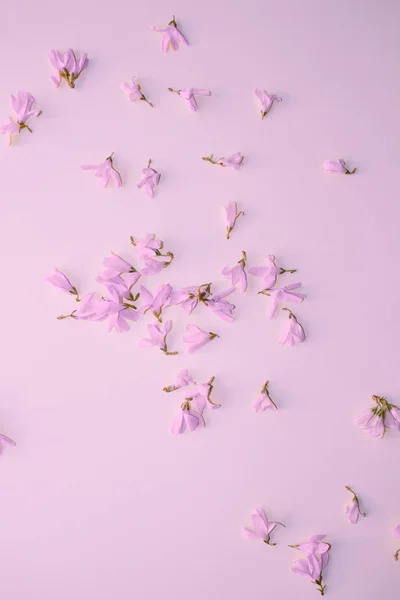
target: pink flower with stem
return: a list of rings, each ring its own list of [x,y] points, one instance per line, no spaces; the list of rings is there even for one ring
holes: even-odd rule
[[[283,308],[283,310],[288,312],[288,318],[283,328],[278,342],[283,345],[292,346],[299,344],[305,341],[306,337],[305,332],[302,326],[298,321],[295,315],[287,308]]]
[[[132,83],[122,83],[121,88],[128,97],[130,102],[143,101],[147,103],[151,107],[153,107],[153,103],[149,102],[145,95],[143,94],[141,86],[135,82],[135,78],[133,75],[132,79]]]
[[[271,542],[270,537],[273,530],[278,526],[286,527],[285,525],[279,522],[269,521],[263,509],[256,509],[250,516],[253,529],[243,528],[243,534],[246,539],[253,540],[262,540],[266,545],[275,546],[276,542]]]
[[[223,320],[230,323],[234,321],[234,313],[235,305],[229,302],[226,297],[232,293],[236,289],[232,287],[220,293],[210,295],[209,297],[203,300],[204,304],[208,308],[217,316]]]
[[[397,539],[400,539],[400,524],[397,524],[393,531],[393,537]],[[395,553],[394,555],[395,561],[398,561],[400,553],[400,549],[398,549]]]
[[[213,375],[207,383],[196,384],[194,393],[191,396],[197,410],[203,416],[204,409],[207,407],[212,410],[218,409],[222,406],[216,403],[211,399],[211,395],[213,390],[213,382],[215,381],[215,377]]]
[[[49,275],[45,277],[45,281],[46,281],[65,292],[75,296],[78,303],[80,301],[79,294],[77,288],[71,284],[71,283],[64,273],[57,269],[53,269],[53,272]]]
[[[170,305],[180,305],[186,314],[191,314],[200,302],[205,303],[207,299],[211,297],[211,283],[207,283],[199,286],[189,286],[172,292],[170,301]]]
[[[153,25],[149,28],[154,31],[164,33],[161,44],[161,49],[164,53],[171,49],[175,51],[179,49],[179,45],[182,44],[188,47],[189,43],[183,35],[178,28],[175,16],[173,16],[172,20],[168,24],[166,28],[160,29],[157,28]]]
[[[247,278],[245,270],[246,263],[247,257],[245,251],[242,251],[242,257],[235,266],[231,268],[225,267],[222,271],[223,275],[230,278],[232,286],[238,288],[241,293],[245,292],[247,289]]]
[[[195,431],[196,429],[205,427],[205,421],[203,416],[191,407],[192,398],[185,398],[185,399],[178,413],[172,421],[170,430],[172,435],[178,435],[184,433],[186,430],[190,432]]]
[[[170,296],[172,292],[172,286],[168,284],[163,284],[156,289],[154,296],[143,286],[140,287],[140,293],[144,304],[139,311],[144,314],[150,310],[153,314],[156,319],[161,323],[162,321],[161,316],[163,309],[170,305]]]
[[[179,353],[176,351],[172,352],[168,350],[167,341],[167,337],[172,329],[172,320],[167,320],[164,325],[160,324],[150,324],[147,326],[149,335],[149,338],[146,338],[138,340],[138,347],[152,347],[156,346],[167,356],[173,355],[177,355]]]
[[[386,398],[373,395],[372,398],[375,404],[369,411],[360,416],[356,417],[355,421],[366,433],[372,437],[377,437],[382,439],[386,433],[386,429],[394,428],[395,429],[400,430],[400,409],[395,405],[388,402]]]
[[[139,320],[139,316],[136,305],[133,303],[138,299],[139,295],[133,296],[131,293],[128,298],[121,296],[119,290],[115,287],[109,285],[108,290],[109,296],[108,300],[110,304],[108,313],[109,333],[113,330],[122,333],[129,331],[129,325],[128,321],[136,322]]]
[[[114,168],[113,163],[113,159],[114,151],[104,162],[96,165],[81,165],[81,170],[95,170],[95,176],[99,178],[99,183],[104,189],[112,178],[117,188],[122,187],[122,179],[120,173]]]
[[[238,211],[238,204],[234,201],[230,201],[224,208],[225,212],[226,234],[226,239],[229,240],[232,232],[236,224],[236,222],[239,217],[244,215],[244,211]]]
[[[110,312],[111,304],[110,302],[102,298],[96,298],[94,291],[81,297],[77,308],[67,315],[61,315],[56,318],[59,320],[63,320],[68,318],[72,318],[77,320],[98,321],[104,321],[108,316]]]
[[[294,274],[298,271],[295,269],[285,269],[281,267],[277,267],[275,263],[275,255],[270,255],[265,259],[266,265],[262,267],[248,267],[248,273],[253,276],[263,278],[263,283],[266,289],[272,288],[276,284],[277,276],[286,273]]]
[[[156,239],[156,234],[148,234],[142,239],[134,239],[131,235],[130,240],[131,244],[135,247],[138,253],[140,258],[163,256],[170,256],[173,253],[168,253],[165,255],[162,254],[161,251],[164,245],[163,241]]]
[[[191,111],[196,112],[198,109],[198,105],[195,96],[211,96],[211,91],[205,89],[193,88],[185,88],[178,90],[172,88],[168,88],[168,91],[178,94],[180,97],[184,99],[187,105]]]
[[[261,118],[264,119],[267,114],[268,114],[272,107],[274,102],[281,102],[282,98],[276,94],[270,95],[264,90],[260,89],[255,89],[254,92],[257,97],[260,101],[261,107]]]
[[[121,297],[129,299],[133,298],[131,290],[133,286],[137,283],[141,275],[139,272],[130,273],[124,277],[120,275],[116,275],[112,277],[110,275],[106,270],[104,273],[96,277],[96,281],[101,284],[105,286],[108,291],[110,287],[116,289]],[[137,295],[134,300],[136,301],[140,294]]]
[[[4,434],[0,434],[0,454],[2,454],[4,448],[4,444],[7,444],[11,446],[16,446],[16,443],[11,439],[5,435]]]
[[[202,161],[203,160],[212,164],[217,165],[224,167],[231,167],[235,170],[239,170],[243,166],[244,156],[240,153],[236,153],[230,156],[217,159],[216,160],[213,154],[209,156],[202,157]]]
[[[56,73],[56,74],[51,77],[51,82],[58,88],[63,78],[71,89],[75,88],[75,82],[87,67],[89,63],[89,60],[86,53],[82,54],[79,60],[72,49],[69,49],[63,54],[53,49],[48,54],[50,62]]]
[[[324,172],[328,174],[341,174],[350,175],[354,174],[358,169],[354,168],[350,171],[346,165],[345,161],[343,159],[339,159],[334,161],[330,160],[326,160],[324,163]]]
[[[195,381],[186,369],[181,369],[178,373],[174,385],[167,386],[163,388],[163,392],[169,393],[190,385],[196,383]]]
[[[272,399],[269,392],[268,388],[269,384],[269,381],[266,381],[260,393],[256,399],[253,405],[253,409],[255,413],[262,412],[266,410],[276,410],[279,408]]]
[[[269,318],[273,318],[277,310],[279,302],[302,302],[306,296],[302,294],[291,291],[301,287],[301,283],[294,283],[285,286],[281,288],[268,288],[257,293],[272,297],[272,304],[270,309]]]
[[[140,180],[137,185],[139,189],[143,188],[149,198],[154,198],[156,186],[158,186],[161,177],[160,173],[150,167],[152,161],[153,160],[149,159],[148,164],[146,168],[142,169],[142,176]]]
[[[188,345],[188,350],[189,354],[192,354],[209,342],[220,336],[215,333],[211,332],[207,332],[192,324],[188,324],[186,327],[187,335],[183,337],[183,341]]]
[[[345,510],[345,514],[347,515],[348,519],[351,524],[356,524],[360,517],[366,517],[366,512],[361,512],[360,507],[360,503],[358,498],[356,494],[349,486],[345,486],[345,489],[349,491],[353,496],[353,497],[349,505],[346,505]]]
[[[289,546],[306,553],[306,558],[304,559],[295,560],[292,566],[291,570],[295,573],[307,578],[308,579],[317,586],[317,590],[324,596],[326,587],[323,583],[323,572],[329,561],[329,553],[331,549],[331,544],[322,541],[325,537],[325,535],[313,535],[308,542]]]
[[[133,265],[115,253],[111,251],[111,256],[107,257],[103,260],[103,264],[106,268],[106,271],[103,272],[104,279],[111,279],[119,275],[124,274],[132,274],[137,273],[139,279],[140,275]]]
[[[9,116],[5,125],[0,125],[0,133],[9,134],[9,146],[12,142],[12,134],[19,133],[24,129],[25,129],[32,133],[32,129],[26,123],[31,116],[39,117],[42,113],[42,111],[37,109],[32,109],[35,100],[31,93],[20,91],[15,96],[11,94],[11,101],[12,109],[14,113],[14,117]]]

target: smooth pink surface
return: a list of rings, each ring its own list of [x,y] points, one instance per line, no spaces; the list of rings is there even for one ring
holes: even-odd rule
[[[371,394],[384,395],[399,405],[399,178],[398,4],[373,0],[284,2],[260,1],[147,2],[72,0],[67,5],[6,0],[2,7],[0,121],[9,114],[9,93],[31,91],[44,114],[34,122],[34,134],[24,131],[10,149],[0,137],[2,296],[2,370],[0,392],[0,431],[17,442],[0,456],[0,570],[2,595],[9,600],[160,600],[266,600],[302,600],[319,597],[309,583],[289,571],[299,554],[288,546],[323,530],[332,544],[331,560],[324,574],[329,600],[397,600],[400,566],[392,559],[398,545],[391,532],[400,519],[399,434],[393,430],[382,440],[370,439],[352,421],[371,405]],[[280,310],[274,320],[268,320],[268,298],[255,294],[261,281],[249,276],[249,292],[234,295],[237,320],[229,325],[201,306],[189,317],[179,308],[170,308],[174,326],[168,343],[181,354],[167,357],[156,349],[136,348],[137,339],[147,336],[146,321],[131,324],[131,332],[108,334],[106,323],[59,321],[54,317],[75,307],[74,300],[42,280],[55,267],[63,270],[82,294],[101,288],[94,280],[110,250],[132,261],[129,235],[140,238],[153,231],[176,256],[172,265],[148,281],[151,292],[162,281],[181,287],[216,281],[216,292],[228,285],[220,270],[235,263],[245,249],[249,265],[262,265],[265,257],[274,253],[278,265],[299,270],[280,279],[280,286],[302,280],[306,301],[290,306],[307,332],[306,342],[291,349],[276,343],[287,315]],[[200,382],[216,376],[213,400],[224,405],[203,430],[173,438],[168,429],[180,406],[174,395],[161,392],[184,367]],[[51,86],[48,49],[87,51],[91,63],[73,89]],[[273,548],[243,540],[241,529],[256,506],[285,523]],[[103,160],[113,152],[125,185],[101,189],[93,174],[80,171],[80,165]],[[161,54],[161,36],[148,27],[166,25],[174,13],[191,46]],[[187,322],[221,335],[193,356],[184,353],[182,338]],[[168,89],[194,86],[212,90],[197,113],[188,112]],[[150,201],[135,186],[149,157],[163,175],[155,199]],[[251,404],[267,378],[280,409],[273,414],[254,415]],[[350,498],[343,485],[357,489],[368,516],[355,527],[349,524],[343,510]],[[119,86],[134,74],[154,106],[128,102]],[[201,156],[226,156],[241,151],[246,159],[240,172],[206,164]],[[235,199],[245,214],[227,242],[223,206]],[[323,161],[342,157],[358,171],[353,177],[324,175]],[[261,121],[255,87],[279,94],[283,100]]]

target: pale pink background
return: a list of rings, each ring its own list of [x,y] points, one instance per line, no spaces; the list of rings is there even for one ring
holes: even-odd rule
[[[399,362],[399,173],[398,3],[391,1],[259,1],[145,2],[82,0],[59,3],[6,0],[2,8],[0,116],[9,115],[9,93],[30,90],[44,114],[9,150],[1,137],[2,372],[0,390],[0,429],[18,442],[0,459],[0,575],[2,595],[8,600],[167,599],[182,600],[304,599],[317,597],[312,585],[289,571],[296,552],[286,546],[325,531],[334,547],[327,575],[328,597],[333,600],[398,598],[399,567],[392,558],[397,545],[390,532],[400,518],[399,435],[392,431],[382,442],[366,438],[352,422],[354,415],[369,408],[371,393],[387,395],[400,405]],[[129,335],[108,334],[105,324],[58,322],[54,317],[73,308],[71,300],[42,281],[53,265],[67,271],[81,291],[89,291],[109,249],[132,258],[128,237],[155,231],[177,255],[175,265],[148,286],[167,280],[176,285],[200,284],[212,279],[221,290],[226,284],[219,271],[247,250],[250,263],[259,264],[265,254],[274,253],[282,265],[298,268],[308,300],[295,310],[308,333],[308,343],[290,350],[275,343],[284,319],[267,320],[268,299],[255,294],[259,282],[252,280],[249,293],[236,298],[237,320],[231,327],[200,308],[190,320],[171,310],[176,325],[170,342],[183,352],[181,337],[185,321],[219,332],[222,337],[194,356],[163,357],[156,349],[136,349],[136,339],[145,333],[145,322],[132,326]],[[167,431],[180,399],[160,392],[182,366],[191,369],[200,380],[216,375],[215,397],[225,406],[210,416],[207,430],[173,439]],[[50,86],[47,50],[70,47],[89,53],[91,64],[74,91]],[[243,540],[241,528],[257,505],[288,526],[276,534],[276,549]],[[113,151],[124,180],[123,189],[99,189],[92,173],[79,171],[79,164],[99,162]],[[174,12],[192,45],[175,54],[161,55],[160,36],[148,27],[167,23]],[[163,175],[157,198],[150,202],[135,186],[149,156]],[[355,486],[370,516],[356,527],[344,518],[345,483]],[[179,98],[166,92],[166,87],[210,87],[213,97],[200,99],[200,112],[191,114]],[[243,151],[247,163],[240,173],[213,167],[199,160],[206,153],[226,154]],[[129,104],[118,86],[136,74],[156,108]],[[221,206],[233,198],[246,212],[229,243],[225,240]],[[257,86],[282,95],[283,100],[262,123],[252,90]],[[360,169],[355,177],[328,177],[321,172],[324,159],[342,157]],[[251,404],[266,378],[280,412],[253,415]]]

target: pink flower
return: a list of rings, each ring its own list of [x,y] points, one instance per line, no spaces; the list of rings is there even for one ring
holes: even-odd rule
[[[108,290],[111,288],[117,290],[121,297],[136,301],[141,294],[136,295],[136,297],[133,297],[131,291],[132,288],[140,278],[141,274],[137,272],[131,273],[124,278],[120,275],[116,275],[112,277],[110,275],[106,270],[104,273],[96,277],[96,281],[101,284],[105,286]]]
[[[167,342],[167,335],[171,332],[172,328],[172,321],[168,320],[164,323],[164,327],[160,324],[151,324],[147,326],[149,335],[149,338],[140,339],[138,342],[138,347],[151,347],[155,346],[159,348],[165,355],[175,355],[179,352],[172,352],[168,351]]]
[[[322,541],[325,537],[325,535],[315,535],[310,537],[310,541],[301,544],[290,546],[306,553],[307,555],[306,559],[301,559],[294,561],[291,570],[295,573],[305,577],[317,585],[317,590],[324,596],[326,587],[323,583],[323,572],[329,561],[329,552],[331,548],[331,544]]]
[[[132,83],[122,83],[121,88],[125,93],[127,95],[130,102],[136,102],[137,100],[146,102],[148,104],[153,108],[153,104],[147,100],[147,99],[144,95],[141,90],[141,86],[135,82],[135,77],[132,77]]]
[[[270,541],[270,536],[272,532],[278,525],[285,527],[282,523],[277,522],[269,521],[263,509],[256,509],[250,516],[251,524],[252,522],[253,529],[243,528],[243,534],[246,539],[255,540],[261,539],[266,545],[274,546],[277,544]]]
[[[103,279],[111,279],[119,275],[127,273],[137,273],[137,279],[141,276],[134,267],[127,261],[112,251],[111,256],[107,257],[103,260],[103,265],[108,268],[103,273]]]
[[[161,47],[162,52],[168,52],[169,48],[174,51],[178,50],[180,42],[181,43],[186,46],[190,45],[177,27],[177,23],[173,15],[173,19],[169,22],[167,27],[163,29],[157,29],[154,25],[149,28],[154,31],[164,33],[162,40]]]
[[[275,95],[270,95],[264,90],[259,89],[255,89],[254,94],[259,98],[261,106],[261,112],[262,120],[266,116],[271,109],[274,102],[282,102],[282,97]]]
[[[183,369],[179,371],[174,385],[164,387],[162,391],[169,393],[192,384],[195,384],[195,380],[191,377],[186,369]]]
[[[343,159],[332,161],[327,159],[324,163],[324,172],[330,174],[334,173],[343,174],[354,174],[357,170],[355,167],[351,172],[347,167]]]
[[[53,272],[49,275],[45,277],[45,281],[46,281],[65,292],[76,296],[76,301],[79,301],[79,295],[76,287],[72,285],[68,278],[62,272],[57,269],[53,269]]]
[[[211,297],[211,283],[207,284],[204,284],[200,286],[189,286],[175,291],[171,294],[170,305],[180,305],[187,314],[191,314],[198,304],[200,302],[205,303],[207,299]]]
[[[72,90],[75,86],[75,82],[83,71],[87,68],[89,61],[87,54],[82,54],[78,60],[72,49],[68,49],[63,55],[55,50],[50,50],[48,55],[50,62],[56,73],[50,78],[56,88],[60,85],[62,77],[67,83]]]
[[[0,454],[2,454],[4,447],[4,443],[5,443],[11,446],[16,446],[16,443],[4,434],[0,434]]]
[[[32,134],[32,130],[26,123],[29,117],[33,116],[38,117],[42,114],[42,110],[32,110],[32,107],[35,101],[34,97],[28,92],[19,91],[15,96],[11,94],[11,103],[14,114],[14,120],[11,116],[8,117],[5,125],[0,126],[0,133],[5,133],[9,135],[9,146],[12,142],[12,135],[16,133],[20,133],[23,129],[27,129]]]
[[[195,390],[192,394],[191,397],[196,407],[196,409],[202,416],[206,406],[212,410],[219,409],[222,405],[217,404],[212,401],[211,396],[213,389],[213,383],[215,378],[213,375],[207,383],[196,384]]]
[[[353,497],[349,505],[346,505],[345,510],[345,514],[347,515],[348,519],[351,524],[356,524],[361,516],[366,518],[366,513],[360,511],[360,506],[358,497],[355,493],[349,486],[345,486],[345,489],[352,493]]]
[[[226,267],[222,270],[222,274],[227,277],[230,277],[231,281],[231,284],[234,288],[236,285],[241,293],[247,291],[247,278],[245,270],[246,262],[246,253],[242,250],[242,257],[234,267],[230,268]]]
[[[301,302],[305,299],[305,294],[295,293],[291,291],[300,287],[301,287],[301,283],[294,283],[288,285],[281,288],[269,288],[257,293],[266,295],[272,297],[272,304],[270,309],[269,318],[273,318],[275,314],[278,307],[278,302],[286,302],[290,301],[295,302]]]
[[[288,312],[288,319],[285,324],[283,328],[279,339],[279,343],[283,345],[292,346],[299,344],[305,341],[305,333],[303,328],[293,313],[287,308],[282,309]]]
[[[136,307],[133,303],[137,298],[133,298],[131,294],[128,299],[121,295],[118,289],[111,285],[108,287],[109,299],[108,297],[109,307],[108,314],[109,332],[114,330],[120,333],[129,331],[129,321],[137,322],[139,319],[139,315]]]
[[[210,332],[205,332],[195,325],[189,323],[186,327],[187,335],[183,337],[183,341],[188,345],[188,350],[189,354],[192,354],[207,343],[215,338],[219,337],[216,333]]]
[[[204,300],[203,301],[208,309],[209,308],[212,312],[223,320],[230,323],[234,321],[234,316],[233,312],[235,308],[235,305],[226,300],[226,296],[230,295],[234,291],[234,287],[230,288],[217,294],[213,294]]]
[[[142,170],[142,177],[137,185],[138,189],[144,188],[146,193],[149,198],[154,198],[155,194],[155,189],[159,182],[161,177],[160,173],[151,168],[150,169],[151,159],[148,162],[148,166]]]
[[[400,524],[399,524],[394,528],[393,533],[393,537],[397,538],[395,539],[400,539]],[[396,551],[396,552],[394,555],[395,560],[398,561],[400,553],[400,549]]]
[[[148,311],[151,310],[156,319],[161,323],[161,314],[163,309],[170,305],[170,296],[172,292],[172,286],[168,284],[163,284],[156,289],[154,296],[143,286],[140,287],[140,291],[141,297],[145,304],[141,307],[140,312],[144,314]]]
[[[253,408],[254,412],[258,413],[269,409],[272,410],[277,410],[278,408],[274,401],[272,399],[269,393],[268,386],[270,382],[266,381],[259,395],[253,404]]]
[[[387,428],[394,428],[400,430],[399,424],[400,414],[400,410],[397,406],[390,403],[383,397],[379,397],[373,394],[372,398],[376,405],[372,407],[369,411],[355,418],[355,423],[359,425],[366,433],[372,437],[376,437],[383,438]]]
[[[205,427],[205,423],[204,419],[201,414],[191,409],[191,399],[186,399],[175,418],[172,421],[170,430],[172,435],[178,435],[184,433],[186,430],[190,432],[194,431],[199,428]]]
[[[230,156],[219,158],[220,159],[215,159],[213,154],[206,157],[202,157],[202,160],[209,162],[212,164],[217,164],[223,167],[231,167],[235,170],[239,170],[243,165],[244,157],[241,153],[236,153]]]
[[[240,216],[245,215],[243,211],[238,212],[238,207],[236,202],[231,201],[224,207],[225,211],[226,233],[226,238],[230,240],[230,235],[234,228],[237,220]]]
[[[199,109],[196,101],[195,96],[211,96],[211,91],[203,89],[193,88],[185,88],[180,90],[176,90],[168,87],[168,91],[176,93],[183,98],[191,111],[195,112]]]
[[[293,274],[297,271],[295,269],[289,270],[281,268],[276,266],[275,261],[275,255],[270,255],[265,259],[266,265],[265,267],[252,267],[248,268],[248,273],[256,277],[263,278],[263,283],[266,289],[272,288],[276,284],[277,276],[284,273],[289,273]]]
[[[78,320],[97,321],[102,321],[107,319],[111,307],[108,301],[100,298],[96,298],[94,292],[82,296],[77,308],[68,315],[62,315],[56,318],[60,320],[70,317]]]
[[[95,170],[95,176],[99,178],[99,182],[101,187],[105,188],[109,182],[111,177],[115,183],[117,188],[122,187],[122,181],[120,173],[113,167],[113,160],[112,158],[114,153],[112,153],[104,162],[97,165],[81,165],[81,170]]]
[[[135,239],[131,236],[130,240],[133,246],[135,246],[138,252],[140,258],[150,257],[157,256],[162,256],[160,250],[163,249],[163,241],[156,239],[156,234],[148,234],[142,239]]]

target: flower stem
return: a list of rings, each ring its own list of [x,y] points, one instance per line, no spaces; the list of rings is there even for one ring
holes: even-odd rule
[[[347,169],[346,170],[345,174],[350,174],[350,175],[354,174],[357,170],[357,168],[355,168],[351,171]]]
[[[75,310],[70,313],[71,314],[65,315],[61,315],[57,317],[57,320],[61,320],[69,318],[77,319],[74,314],[77,311]]]
[[[398,549],[394,555],[395,562],[396,561],[398,561],[399,560],[400,548],[399,551]]]

